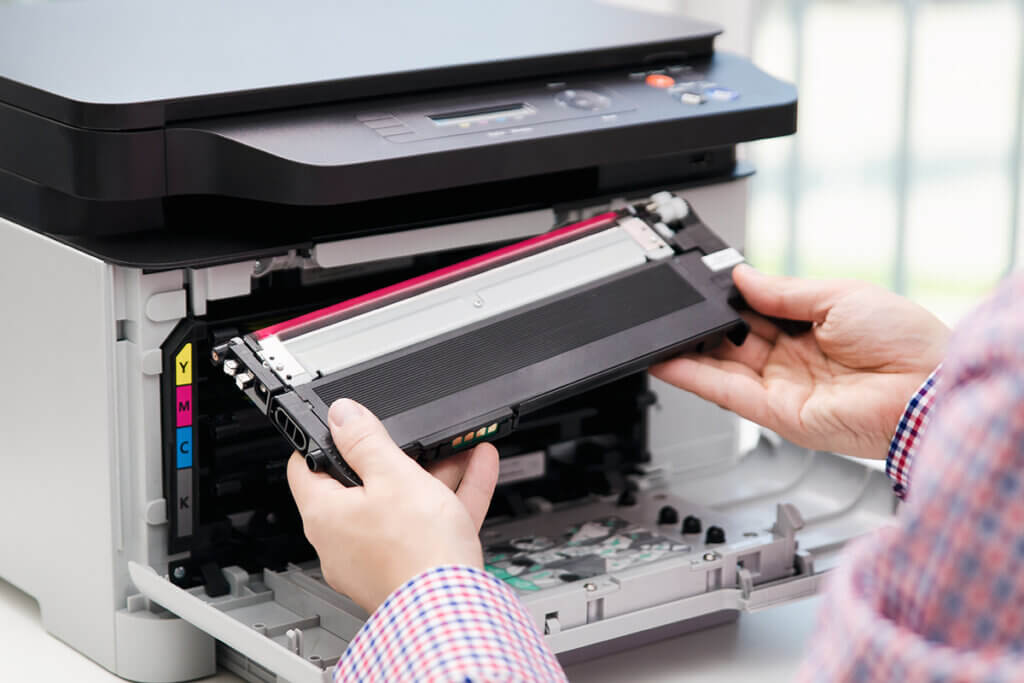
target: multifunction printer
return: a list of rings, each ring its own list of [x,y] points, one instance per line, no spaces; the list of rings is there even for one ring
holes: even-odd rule
[[[325,583],[288,490],[284,465],[295,447],[214,359],[214,350],[326,307],[504,250],[511,244],[617,216],[619,232],[595,237],[638,260],[681,257],[694,215],[720,239],[702,277],[723,286],[743,247],[750,167],[736,155],[740,144],[796,132],[796,91],[737,55],[714,52],[715,25],[581,0],[389,2],[95,1],[0,7],[0,356],[4,361],[0,411],[0,576],[38,600],[45,629],[117,675],[135,681],[177,681],[211,675],[220,665],[251,681],[325,682],[368,615]],[[882,474],[848,458],[803,450],[764,432],[742,448],[737,417],[631,369],[508,413],[432,450],[497,436],[502,475],[482,535],[487,569],[517,591],[551,648],[566,662],[701,628],[815,593],[844,543],[892,518],[896,503]],[[667,299],[653,278],[622,295],[640,311]],[[544,296],[563,296],[555,269]],[[695,302],[710,297],[695,278]],[[495,364],[514,349],[497,346]]]

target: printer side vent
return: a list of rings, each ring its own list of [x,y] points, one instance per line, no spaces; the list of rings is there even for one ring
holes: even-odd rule
[[[383,419],[417,406],[512,372],[532,364],[700,302],[704,299],[667,262],[486,325],[466,334],[454,337],[342,377],[328,377],[314,384],[315,393],[328,405],[343,396],[357,400]],[[395,386],[405,387],[404,392],[393,392]]]

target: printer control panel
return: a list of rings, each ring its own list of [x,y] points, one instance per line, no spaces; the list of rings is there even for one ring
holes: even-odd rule
[[[555,122],[602,116],[613,120],[618,114],[634,110],[635,105],[614,91],[598,83],[584,82],[574,88],[563,82],[551,82],[538,86],[530,86],[483,94],[477,99],[456,98],[461,101],[441,101],[428,105],[420,104],[400,105],[389,111],[369,111],[356,115],[357,120],[391,142],[401,143],[484,133],[490,140],[533,132],[538,126]]]
[[[739,91],[711,80],[706,70],[692,65],[674,64],[647,70],[613,74],[603,77],[577,81],[553,81],[494,89],[474,95],[451,98],[441,96],[429,101],[399,103],[387,110],[370,110],[356,114],[356,120],[389,142],[402,143],[457,136],[480,134],[491,140],[517,137],[536,132],[545,124],[592,119],[597,126],[618,123],[623,116],[642,108],[653,111],[670,104],[697,108],[709,102],[728,103],[740,98]]]
[[[742,57],[718,53],[709,58],[607,69],[539,79],[506,80],[485,85],[181,122],[167,127],[165,138],[168,195],[219,195],[296,205],[333,205],[548,174],[662,157],[675,153],[731,147],[741,142],[791,133],[796,127],[796,93],[793,87],[767,75]],[[238,173],[259,166],[259,173]]]

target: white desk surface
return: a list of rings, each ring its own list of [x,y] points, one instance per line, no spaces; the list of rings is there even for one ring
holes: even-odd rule
[[[756,680],[760,683],[784,682],[792,679],[807,641],[813,631],[819,599],[815,598],[742,616],[737,622],[682,636],[567,667],[571,682],[618,683],[622,681],[720,683],[742,680]],[[110,683],[121,680],[45,632],[41,625],[38,607],[33,599],[0,579],[0,680],[24,683],[71,681],[78,683]],[[202,683],[239,683],[240,679],[227,672],[205,679]]]

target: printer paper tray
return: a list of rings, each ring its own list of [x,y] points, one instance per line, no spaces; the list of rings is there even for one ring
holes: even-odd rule
[[[655,533],[692,546],[685,558],[674,557],[523,594],[523,600],[555,652],[580,654],[593,646],[595,654],[608,653],[610,640],[685,631],[717,623],[743,611],[758,610],[808,597],[817,591],[824,571],[834,566],[836,555],[846,542],[892,519],[896,506],[885,474],[840,456],[812,453],[787,444],[773,445],[764,439],[732,467],[675,477],[640,492],[637,506],[619,508],[613,498],[598,498],[557,508],[526,519],[488,524],[483,533],[484,546],[525,533],[537,536],[589,520],[618,516],[645,523]],[[276,681],[275,676],[293,683],[323,683],[367,616],[361,609],[326,586],[315,563],[250,576],[238,568],[224,569],[232,593],[209,599],[203,588],[181,589],[149,567],[130,562],[130,576],[141,595],[195,625],[225,645],[219,649],[221,665],[253,681]],[[778,528],[773,532],[778,504],[789,502],[802,511],[804,525],[795,535],[799,548],[789,575],[775,578],[769,565],[761,567],[765,576],[743,587],[735,563],[763,549],[764,562],[771,564],[774,551],[785,546]],[[705,547],[703,535],[682,537],[678,524],[658,526],[653,516],[665,504],[676,506],[681,516],[696,512],[708,523],[723,526],[728,543]],[[709,582],[695,594],[681,589],[680,579],[696,575]],[[706,551],[719,556],[705,566],[697,566]],[[594,599],[604,597],[599,609]]]

